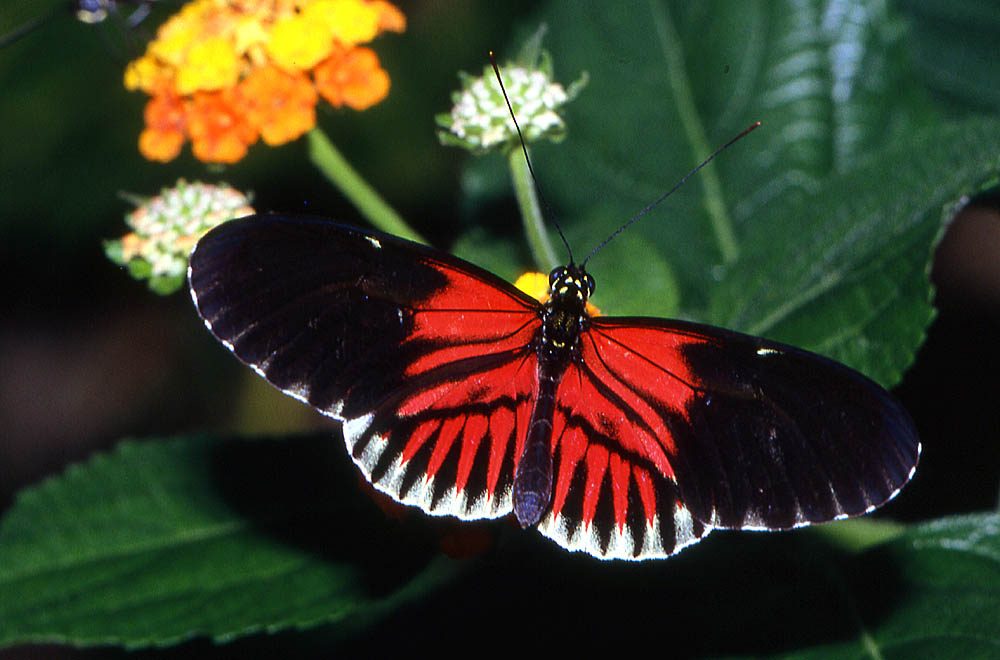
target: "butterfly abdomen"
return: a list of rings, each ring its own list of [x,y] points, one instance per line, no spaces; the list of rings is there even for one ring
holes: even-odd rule
[[[525,442],[516,470],[513,491],[513,503],[515,515],[523,528],[535,526],[550,506],[552,487],[552,470],[553,466],[552,447],[553,418],[556,404],[556,393],[565,367],[553,369],[557,364],[540,362],[538,369],[539,388],[530,419]]]

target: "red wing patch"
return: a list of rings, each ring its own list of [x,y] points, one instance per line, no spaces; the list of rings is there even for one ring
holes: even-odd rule
[[[685,409],[697,392],[690,385],[693,377],[681,356],[681,347],[698,339],[679,334],[666,336],[659,330],[615,325],[614,319],[596,318],[581,338],[581,358],[567,370],[560,387],[553,438],[555,465],[552,509],[539,525],[539,530],[568,549],[583,550],[602,558],[642,559],[668,556],[697,541],[712,529],[694,519],[678,497],[672,462],[676,449],[674,438],[685,423]]]
[[[494,517],[509,512],[514,459],[536,389],[536,360],[533,341],[540,326],[540,304],[488,272],[434,250],[393,237],[316,220],[260,216],[222,224],[199,242],[191,257],[190,278],[193,299],[207,326],[229,349],[277,388],[344,422],[344,436],[351,455],[374,485],[397,499],[438,515],[449,513],[463,518]]]
[[[785,529],[868,513],[895,496],[913,474],[921,448],[909,416],[887,392],[861,374],[824,357],[786,345],[709,326],[657,319],[596,317],[583,336],[582,360],[574,370],[580,374],[580,402],[571,413],[590,443],[607,443],[633,470],[615,473],[612,460],[605,476],[611,502],[617,492],[637,490],[624,507],[608,507],[606,526],[598,525],[597,540],[614,545],[613,535],[625,530],[648,543],[632,523],[633,507],[652,526],[658,523],[664,549],[670,550],[664,497],[675,499],[675,531],[681,541],[681,527],[690,519],[703,526],[760,530]],[[587,489],[605,488],[599,470],[587,470],[584,480]],[[589,509],[583,508],[580,523],[584,528],[591,521]],[[650,489],[655,494],[656,508],[650,508]],[[636,540],[630,550],[645,554]]]
[[[402,318],[410,330],[399,346],[399,380],[382,384],[381,397],[370,413],[345,420],[344,434],[351,456],[376,487],[400,501],[435,515],[452,515],[465,519],[503,516],[510,511],[513,475],[537,386],[534,341],[539,324],[536,306],[496,286],[486,286],[483,282],[444,263],[430,263],[447,281],[439,290],[409,306],[400,306]]]

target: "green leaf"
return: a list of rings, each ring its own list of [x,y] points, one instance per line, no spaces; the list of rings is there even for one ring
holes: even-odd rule
[[[895,0],[899,11],[906,16],[912,31],[912,44],[918,72],[928,87],[956,114],[987,111],[1000,112],[1000,69],[997,65],[997,35],[1000,31],[1000,5],[994,0]]]
[[[591,84],[566,110],[570,137],[561,145],[536,145],[535,167],[543,194],[552,204],[576,251],[584,254],[670,187],[714,149],[757,120],[764,126],[730,149],[629,230],[649,245],[650,258],[665,262],[679,279],[682,316],[704,320],[714,284],[742,247],[743,235],[760,214],[788,199],[799,199],[821,185],[826,175],[847,170],[865,156],[934,118],[908,67],[902,23],[878,2],[856,2],[849,18],[815,4],[715,1],[694,3],[654,1],[635,3],[631,11],[608,12],[602,3],[584,3],[569,13],[561,3],[550,3],[525,30],[544,21],[550,26],[544,46],[553,56],[557,79],[568,80],[587,70]],[[645,284],[618,273],[611,259],[600,253],[590,264],[602,290],[614,300],[643,296]],[[673,312],[650,297],[645,307],[652,316]],[[836,54],[850,52],[855,59],[837,59]]]
[[[588,264],[598,283],[595,303],[606,313],[682,317],[761,335],[821,352],[861,370],[887,386],[895,384],[912,361],[932,317],[929,263],[935,242],[966,196],[984,190],[1000,169],[1000,124],[984,121],[950,125],[941,123],[910,63],[907,25],[881,1],[861,0],[846,3],[674,2],[636,2],[633,11],[608,12],[595,2],[568,13],[559,3],[547,4],[536,20],[549,24],[544,47],[552,53],[558,80],[589,71],[591,84],[567,109],[570,137],[560,146],[536,145],[534,166],[544,195],[553,205],[579,259],[629,218],[657,198],[714,149],[758,119],[764,124],[696,174],[686,185],[607,246]],[[496,260],[511,256],[490,245]],[[622,265],[639,261],[642,270]]]
[[[914,527],[898,538],[861,555],[842,570],[842,610],[845,615],[839,626],[849,641],[829,643],[771,656],[790,659],[859,660],[869,658],[920,660],[985,660],[1000,657],[1000,515],[992,513],[945,518]]]
[[[789,201],[761,214],[744,235],[742,258],[712,292],[711,322],[809,348],[859,369],[888,387],[898,382],[922,341],[925,328],[933,317],[931,293],[927,277],[932,251],[943,228],[974,194],[994,185],[1000,162],[1000,120],[974,120],[924,129],[908,139],[877,153],[846,173],[828,177],[822,188],[799,203]]]
[[[616,631],[645,617],[658,625],[635,628],[635,634],[669,639],[682,656],[714,656],[736,650],[798,649],[792,657],[864,658],[871,648],[885,657],[986,658],[997,652],[996,612],[1000,610],[1000,516],[995,514],[948,518],[903,530],[885,523],[868,523],[863,535],[851,524],[823,533],[804,531],[787,535],[720,533],[670,561],[641,564],[601,562],[562,550],[534,534],[512,530],[510,542],[490,560],[466,564],[469,579],[450,582],[446,597],[428,597],[456,574],[455,563],[433,558],[434,546],[403,524],[389,523],[357,485],[358,477],[337,441],[319,437],[282,440],[242,441],[195,438],[126,444],[21,494],[0,527],[0,646],[41,640],[80,645],[165,646],[196,635],[224,641],[252,632],[319,626],[394,650],[426,638],[427,621],[452,621],[457,634],[480,639],[500,623],[551,618],[570,643],[603,626]],[[413,528],[426,529],[436,521],[419,515]],[[873,547],[866,538],[893,536],[891,541]],[[869,547],[861,554],[843,552],[839,547]],[[826,542],[831,533],[847,541]]]
[[[454,567],[433,558],[434,548],[418,538],[403,552],[385,540],[390,530],[396,543],[404,537],[357,486],[357,477],[339,442],[328,436],[285,440],[230,441],[201,437],[123,443],[112,453],[99,456],[21,494],[0,525],[0,645],[38,641],[54,641],[76,645],[115,644],[130,647],[165,645],[198,635],[224,640],[252,632],[331,623],[363,625],[447,580]]]

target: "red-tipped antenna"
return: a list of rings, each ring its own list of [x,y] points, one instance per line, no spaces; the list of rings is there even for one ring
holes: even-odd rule
[[[581,263],[581,267],[585,267],[586,263],[602,248],[644,215],[662,202],[685,183],[690,178],[723,151],[761,125],[759,121],[751,125],[739,134],[717,149],[703,161],[688,173],[673,187],[636,214],[596,247],[592,251]]]

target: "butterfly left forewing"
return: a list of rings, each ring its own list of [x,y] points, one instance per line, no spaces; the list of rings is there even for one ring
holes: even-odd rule
[[[258,216],[223,224],[205,236],[192,253],[189,275],[193,299],[208,328],[237,356],[279,389],[344,422],[344,437],[353,459],[375,486],[399,500],[435,514],[450,514],[465,518],[497,517],[509,511],[515,444],[535,387],[534,356],[530,346],[537,324],[537,304],[496,277],[462,261],[402,239],[310,219]]]
[[[912,421],[899,404],[879,386],[857,372],[824,357],[789,346],[708,326],[655,319],[594,318],[589,332],[602,362],[649,407],[633,406],[641,419],[635,439],[658,467],[665,455],[667,469],[660,469],[657,476],[676,484],[681,504],[697,520],[714,527],[767,530],[783,529],[868,513],[892,498],[912,476],[921,450]],[[630,355],[629,361],[620,360],[616,353]]]

